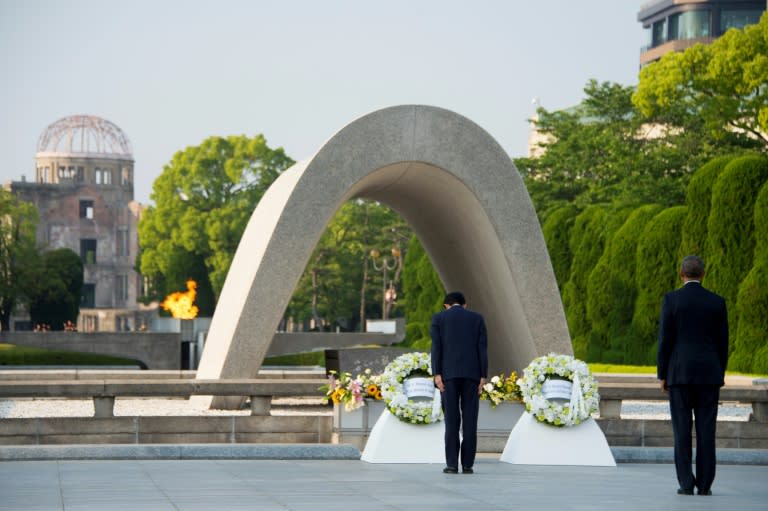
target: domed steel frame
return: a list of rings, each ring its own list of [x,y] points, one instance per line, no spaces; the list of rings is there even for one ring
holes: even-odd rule
[[[47,127],[38,140],[38,156],[47,154],[70,155],[105,156],[117,157],[132,159],[132,149],[130,141],[123,131],[115,124],[105,119],[96,116],[84,115],[75,115],[60,119]]]

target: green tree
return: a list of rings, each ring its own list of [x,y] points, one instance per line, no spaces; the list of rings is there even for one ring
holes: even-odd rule
[[[676,206],[662,211],[652,218],[646,225],[637,243],[636,262],[636,280],[638,292],[633,317],[631,334],[635,338],[626,343],[625,362],[632,364],[653,364],[656,359],[656,351],[659,317],[663,295],[676,287],[680,261],[677,260],[683,222],[687,213],[686,206]]]
[[[262,135],[252,136],[209,137],[199,145],[177,152],[154,183],[151,198],[155,203],[143,213],[138,229],[141,248],[140,271],[152,279],[158,287],[152,293],[154,298],[161,298],[170,292],[185,289],[186,274],[180,278],[179,272],[172,269],[175,260],[184,259],[195,272],[203,266],[206,270],[206,278],[199,283],[200,299],[214,301],[220,292],[233,257],[247,222],[261,197],[279,174],[294,163],[281,148],[270,149]],[[205,298],[205,289],[211,289],[214,296]],[[199,260],[189,263],[189,258]]]
[[[542,230],[558,285],[561,290],[564,285],[570,278],[570,268],[572,261],[572,254],[569,241],[571,232],[576,217],[579,211],[575,206],[568,204],[557,209],[551,212],[542,226]]]
[[[587,317],[591,327],[588,345],[588,356],[591,360],[615,363],[623,363],[627,349],[626,343],[629,339],[627,335],[633,317],[638,290],[636,280],[636,256],[638,240],[645,226],[662,208],[657,205],[645,205],[634,210],[623,224],[610,239],[605,250],[590,274],[587,286]]]
[[[708,222],[708,235],[706,244],[707,286],[724,297],[728,307],[733,308],[736,303],[739,285],[753,265],[755,241],[754,230],[754,208],[756,197],[762,186],[768,179],[768,158],[761,155],[750,155],[734,159],[727,165],[713,185],[711,210]],[[736,321],[730,321],[729,326],[731,338],[736,336]],[[732,342],[730,346],[731,351],[734,346]]]
[[[407,299],[405,304],[406,330],[406,336],[405,345],[427,351],[431,346],[430,329],[432,315],[442,309],[442,302],[445,294],[442,283],[422,245],[414,235],[409,242],[403,277],[403,284]]]
[[[594,205],[588,207],[576,217],[571,233],[570,246],[573,255],[569,279],[563,287],[562,295],[563,303],[576,356],[590,361],[588,349],[588,335],[591,329],[586,309],[587,295],[587,285],[589,276],[604,250],[606,241],[627,215],[623,212],[610,210],[604,206]]]
[[[286,311],[286,316],[300,322],[313,318],[316,329],[327,329],[336,326],[346,330],[364,329],[366,317],[382,317],[382,307],[386,305],[388,317],[400,314],[397,304],[382,304],[383,288],[392,285],[397,289],[404,266],[405,245],[411,234],[411,229],[393,210],[375,201],[363,200],[354,200],[344,204],[329,223],[321,237],[299,282]],[[381,254],[376,264],[382,264],[381,256],[388,257],[390,266],[394,263],[395,267],[387,272],[386,282],[382,271],[375,271],[370,253],[375,250]]]
[[[63,330],[65,322],[77,323],[83,282],[83,266],[80,256],[70,249],[62,248],[43,253],[41,270],[37,280],[32,288],[29,306],[30,319],[34,325],[48,325],[53,330]]]
[[[17,306],[25,302],[31,285],[37,278],[38,256],[36,246],[36,230],[38,222],[38,214],[34,204],[22,201],[6,190],[0,188],[0,329],[6,331],[10,329],[10,318]]]
[[[768,184],[764,184],[755,202],[754,213],[755,240],[754,263],[750,271],[740,284],[736,306],[731,308],[730,321],[736,323],[736,336],[732,339],[733,355],[729,362],[729,367],[736,370],[761,374],[768,374]]]
[[[705,164],[695,172],[691,179],[686,192],[686,204],[688,208],[688,213],[684,221],[679,256],[679,260],[689,255],[697,255],[707,260],[705,249],[707,234],[707,227],[712,201],[712,188],[715,182],[728,163],[733,160],[733,156],[727,155],[718,157]]]
[[[669,52],[658,61],[643,68],[640,72],[639,83],[632,100],[640,112],[670,129],[668,133],[683,137],[699,136],[699,146],[707,149],[716,147],[750,147],[768,151],[768,104],[766,100],[766,85],[768,81],[768,14],[764,14],[758,24],[746,26],[743,30],[731,29],[711,44],[706,45],[698,44],[681,52]]]
[[[540,217],[546,220],[549,212],[568,202],[574,201],[581,206],[596,203],[611,203],[637,207],[646,203],[677,204],[683,203],[685,186],[689,171],[701,158],[685,148],[675,147],[655,135],[631,103],[633,88],[609,82],[600,83],[590,79],[584,90],[586,97],[579,105],[571,109],[551,112],[539,108],[534,122],[543,140],[538,146],[542,153],[537,157],[516,159],[515,163],[523,175]]]

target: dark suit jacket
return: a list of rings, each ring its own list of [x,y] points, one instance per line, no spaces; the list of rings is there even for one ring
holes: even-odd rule
[[[443,380],[455,378],[465,378],[478,380],[487,377],[488,360],[487,355],[487,335],[485,323],[482,315],[459,306],[454,306],[433,316],[430,331],[432,342],[431,358],[433,374],[442,376]]]
[[[657,375],[659,379],[665,379],[668,385],[699,384],[723,385],[728,356],[728,321],[725,301],[722,297],[705,289],[697,282],[689,282],[679,289],[666,294],[664,298],[660,322],[657,364]]]

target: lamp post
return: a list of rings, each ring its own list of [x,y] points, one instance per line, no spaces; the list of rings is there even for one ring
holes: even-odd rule
[[[371,250],[370,254],[374,270],[382,272],[382,319],[388,319],[389,310],[396,300],[397,295],[393,280],[388,283],[387,272],[395,270],[399,267],[401,258],[401,250],[395,247],[391,249],[392,260],[387,256],[381,256],[380,252],[376,249]],[[378,258],[381,258],[381,264],[377,265]]]

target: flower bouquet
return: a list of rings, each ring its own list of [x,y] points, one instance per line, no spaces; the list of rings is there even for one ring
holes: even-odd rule
[[[345,411],[353,411],[365,405],[365,399],[368,398],[378,400],[382,400],[382,395],[379,375],[372,375],[371,369],[365,369],[365,371],[353,378],[350,372],[346,372],[338,373],[334,370],[329,372],[327,383],[318,389],[325,392],[324,400],[327,404],[330,401],[336,404],[343,404]]]
[[[494,376],[482,387],[481,392],[480,399],[489,401],[492,409],[500,404],[506,402],[522,402],[522,396],[517,381],[517,373],[513,371],[507,376],[503,373]]]

